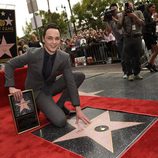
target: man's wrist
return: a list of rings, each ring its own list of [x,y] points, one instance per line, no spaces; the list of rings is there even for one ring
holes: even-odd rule
[[[16,88],[14,87],[8,87],[9,92],[10,90]]]
[[[79,106],[75,106],[76,110],[76,111],[80,111],[81,109],[82,108],[78,105]]]
[[[8,87],[9,94],[10,93],[12,93],[15,89],[15,87]]]

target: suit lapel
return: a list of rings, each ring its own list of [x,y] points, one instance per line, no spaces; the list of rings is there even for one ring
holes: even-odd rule
[[[41,49],[38,55],[39,55],[39,62],[38,66],[39,68],[40,74],[42,77],[44,79],[42,71],[43,69],[44,55],[44,50],[45,52],[44,48],[41,48]]]

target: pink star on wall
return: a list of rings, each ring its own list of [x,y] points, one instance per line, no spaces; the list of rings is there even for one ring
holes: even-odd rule
[[[16,43],[12,43],[8,44],[7,43],[3,35],[2,40],[2,41],[0,45],[0,57],[1,57],[5,54],[6,54],[11,57],[12,57],[10,50],[10,48]]]

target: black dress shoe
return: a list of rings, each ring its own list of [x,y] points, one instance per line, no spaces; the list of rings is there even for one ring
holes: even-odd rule
[[[154,72],[158,72],[158,70],[155,65],[152,65],[152,69]]]
[[[154,72],[153,67],[152,69],[152,64],[148,63],[145,67],[151,71],[149,72]]]
[[[65,107],[62,108],[62,109],[67,117],[71,117],[75,115],[76,115],[76,111],[71,111],[69,110]]]

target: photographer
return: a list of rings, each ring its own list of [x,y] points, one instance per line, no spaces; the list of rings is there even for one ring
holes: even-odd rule
[[[118,7],[116,3],[114,3],[110,5],[111,14],[111,18],[109,18],[109,21],[107,21],[111,28],[116,40],[116,44],[118,49],[119,56],[121,57],[121,60],[122,70],[124,74],[123,77],[125,80],[127,77],[126,67],[123,54],[123,41],[122,28],[120,28],[121,19],[122,17],[122,13],[120,12],[118,12]]]
[[[143,79],[143,78],[140,74],[141,66],[140,62],[140,58],[142,50],[142,27],[144,24],[144,18],[143,13],[139,10],[134,11],[134,8],[132,3],[131,2],[125,3],[125,7],[122,20],[123,34],[124,38],[123,45],[123,50],[125,57],[126,64],[127,70],[128,81],[132,81],[135,79]]]

